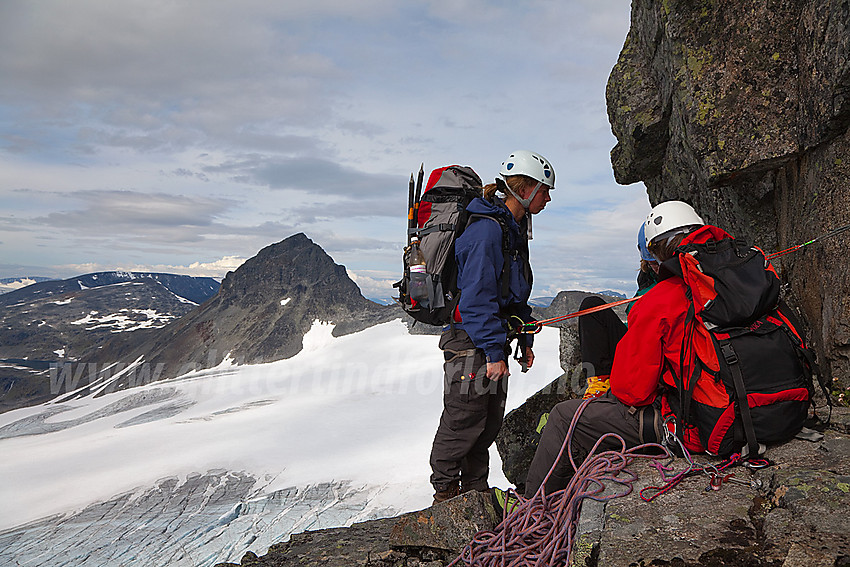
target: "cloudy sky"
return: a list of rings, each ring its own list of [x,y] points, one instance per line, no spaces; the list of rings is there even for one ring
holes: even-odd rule
[[[302,231],[349,270],[368,297],[387,297],[400,272],[409,174],[424,161],[426,170],[452,163],[471,165],[488,183],[511,150],[530,149],[545,155],[557,170],[556,189],[546,210],[535,218],[532,248],[536,297],[570,289],[634,291],[636,229],[649,207],[643,184],[617,186],[611,171],[609,152],[615,143],[605,112],[605,85],[629,27],[629,0],[421,0],[313,0],[309,2],[254,0],[2,0],[0,12],[0,277],[35,276],[65,277],[107,269],[151,270],[221,277],[265,246]]]

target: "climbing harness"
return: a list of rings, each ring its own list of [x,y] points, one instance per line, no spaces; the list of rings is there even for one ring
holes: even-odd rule
[[[531,498],[524,498],[509,489],[508,496],[517,499],[509,514],[504,511],[502,522],[491,531],[479,532],[449,567],[461,564],[478,567],[545,565],[549,566],[569,564],[583,500],[588,499],[602,502],[631,494],[637,476],[627,468],[636,459],[673,458],[668,450],[660,444],[650,443],[627,449],[625,439],[614,433],[605,434],[598,440],[582,464],[577,466],[572,455],[571,440],[579,419],[590,400],[585,400],[576,411],[555,462],[536,493]],[[575,473],[566,488],[547,495],[545,484],[566,452]],[[617,450],[599,451],[599,447],[606,441],[613,441],[621,447]]]
[[[539,333],[543,327],[566,320],[616,307],[621,305],[625,305],[637,301],[641,296],[636,296],[632,298],[621,300],[593,307],[561,316],[530,322],[529,323],[521,322],[515,328],[515,333],[535,334]],[[838,235],[846,231],[850,230],[850,224],[848,224],[821,235],[811,240],[765,256],[768,261],[776,258],[780,258],[815,243]]]

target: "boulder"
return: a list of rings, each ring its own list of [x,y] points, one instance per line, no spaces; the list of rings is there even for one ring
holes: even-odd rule
[[[497,515],[492,503],[490,493],[471,491],[447,501],[436,504],[430,508],[404,516],[396,522],[390,535],[389,542],[393,549],[409,552],[417,553],[424,549],[442,552],[448,558],[457,556],[461,551],[479,531],[492,529],[497,523]]]

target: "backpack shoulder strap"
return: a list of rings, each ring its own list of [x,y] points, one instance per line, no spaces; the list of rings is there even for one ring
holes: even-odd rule
[[[497,223],[501,227],[502,235],[503,267],[500,276],[500,292],[503,299],[509,297],[510,282],[511,259],[515,250],[511,249],[508,228],[505,222],[495,216],[478,213],[473,213],[469,215],[467,227],[473,222],[479,218],[487,218]]]
[[[719,340],[720,351],[729,369],[733,379],[738,408],[747,443],[749,458],[756,458],[761,452],[759,444],[755,432],[740,363],[738,356],[730,341],[726,340]]]

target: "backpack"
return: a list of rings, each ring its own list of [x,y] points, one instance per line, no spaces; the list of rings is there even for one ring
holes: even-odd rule
[[[764,444],[786,441],[794,437],[803,427],[813,395],[813,376],[817,375],[821,387],[825,388],[811,351],[806,345],[789,309],[780,299],[780,282],[776,273],[760,250],[730,236],[716,227],[704,226],[685,238],[675,256],[662,264],[664,271],[681,276],[686,285],[689,302],[680,366],[682,376],[675,376],[674,393],[665,397],[664,415],[672,412],[681,428],[678,432],[688,449],[724,456],[740,452],[753,458],[764,451]]]
[[[404,272],[401,280],[392,286],[400,291],[396,302],[418,322],[439,326],[451,324],[460,293],[457,286],[457,265],[455,259],[455,241],[476,217],[489,218],[499,223],[503,233],[503,248],[507,248],[507,228],[498,218],[481,215],[472,215],[465,209],[474,198],[481,196],[482,182],[478,175],[468,166],[452,165],[432,170],[424,191],[419,196],[423,174],[421,169],[415,193],[411,174],[408,223],[408,243],[403,256]],[[427,301],[419,302],[410,297],[411,272],[410,267],[412,248],[409,240],[414,236],[419,238],[418,247],[425,257],[426,271]],[[502,282],[509,282],[503,271]],[[509,270],[509,262],[504,264]]]

